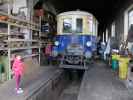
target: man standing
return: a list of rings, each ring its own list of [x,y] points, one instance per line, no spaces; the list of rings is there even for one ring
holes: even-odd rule
[[[49,41],[47,45],[46,44],[45,53],[47,60],[48,64],[50,64],[50,61],[52,57],[52,43]]]

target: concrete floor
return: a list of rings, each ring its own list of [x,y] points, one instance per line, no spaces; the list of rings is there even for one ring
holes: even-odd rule
[[[131,94],[128,90],[124,84],[120,79],[119,81],[118,74],[115,70],[115,72],[110,69],[112,68],[110,68],[105,64],[101,62],[99,62],[93,65],[91,69],[85,72],[83,80],[81,85],[80,90],[78,97],[78,100],[133,100],[133,93]]]
[[[94,63],[94,65],[90,65],[91,69],[87,70],[84,74],[81,84],[79,80],[78,80],[70,82],[70,84],[64,86],[65,88],[63,92],[61,94],[60,98],[56,98],[59,100],[133,100],[133,92],[129,91],[129,89],[127,89],[124,83],[120,80],[119,80],[117,71],[112,71],[111,68],[104,63],[100,61]],[[28,77],[24,80],[22,86],[24,87],[24,91],[25,91],[23,94],[18,96],[14,91],[14,84],[15,84],[13,80],[10,81],[0,87],[0,100],[9,100],[10,97],[10,100],[25,100],[24,97],[27,97],[28,94],[29,96],[31,92],[35,92],[32,90],[36,88],[34,87],[38,87],[38,84],[40,84],[48,80],[46,76],[50,77],[54,77],[50,75],[56,75],[59,70],[58,70],[55,68],[49,69],[49,68],[46,70],[47,69],[43,70],[41,68],[39,72],[38,70],[38,74],[32,74],[36,76],[33,77],[32,75],[32,78]],[[27,80],[29,81],[26,81]]]
[[[82,82],[78,81],[73,81],[69,83],[68,86],[66,86],[64,90],[62,92],[60,96],[59,100],[77,100],[79,89],[81,84],[80,83]]]
[[[6,82],[0,86],[0,100],[28,100],[30,99],[26,99],[29,98],[33,95],[38,91],[39,91],[41,87],[46,85],[46,87],[50,80],[51,81],[53,79],[55,78],[53,77],[59,76],[62,71],[56,68],[50,67],[40,67],[39,69],[27,76],[23,78],[22,77],[21,85],[24,91],[24,93],[18,95],[15,90],[14,87],[15,89],[15,80],[13,79]],[[32,100],[34,100],[33,98]]]

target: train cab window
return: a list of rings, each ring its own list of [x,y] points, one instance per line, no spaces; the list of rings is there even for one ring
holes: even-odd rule
[[[66,19],[64,19],[63,22],[63,33],[72,33],[72,19],[68,18]]]
[[[83,19],[82,18],[78,18],[77,20],[76,18],[76,32],[78,33],[82,33],[83,29]]]

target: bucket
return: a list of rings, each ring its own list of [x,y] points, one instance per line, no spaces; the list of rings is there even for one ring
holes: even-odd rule
[[[118,69],[118,60],[112,60],[112,69],[114,70]]]
[[[119,78],[123,80],[126,80],[127,79],[128,71],[128,64],[130,59],[127,57],[120,57],[119,60]]]

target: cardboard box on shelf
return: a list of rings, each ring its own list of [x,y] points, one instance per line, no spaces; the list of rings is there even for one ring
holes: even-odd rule
[[[8,16],[2,15],[0,15],[0,20],[3,21],[7,21],[8,20]]]

